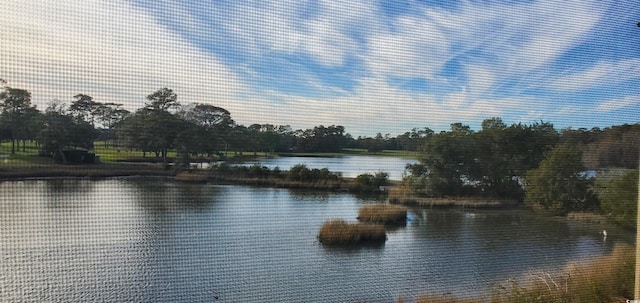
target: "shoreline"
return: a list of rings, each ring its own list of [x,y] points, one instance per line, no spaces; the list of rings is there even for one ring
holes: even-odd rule
[[[171,177],[175,176],[175,172],[171,170],[166,170],[160,167],[149,165],[121,164],[97,164],[93,165],[48,165],[19,167],[21,166],[5,167],[0,166],[0,181],[42,180],[46,179],[69,178],[94,178],[131,177]]]
[[[481,209],[510,209],[522,206],[523,205],[514,199],[503,199],[495,198],[470,196],[466,197],[438,197],[434,198],[428,197],[421,197],[410,194],[399,186],[393,186],[388,188],[389,203],[410,206],[415,206],[431,208],[457,208],[462,209],[466,208]]]

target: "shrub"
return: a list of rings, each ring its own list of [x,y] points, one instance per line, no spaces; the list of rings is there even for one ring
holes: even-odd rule
[[[634,170],[630,172],[606,182],[598,191],[598,195],[602,210],[615,222],[626,228],[633,229],[636,227],[637,204],[638,198],[638,170]]]
[[[333,245],[358,244],[363,243],[380,243],[386,241],[386,233],[384,227],[380,225],[360,223],[347,223],[346,221],[339,219],[334,219],[324,223],[321,228],[318,235],[318,239],[322,244]]]
[[[384,172],[378,172],[374,175],[369,173],[361,174],[356,177],[356,182],[361,190],[374,191],[378,190],[380,186],[388,185],[388,173]]]
[[[360,208],[358,214],[358,220],[365,222],[377,223],[384,224],[405,224],[407,216],[407,208],[403,206],[386,204],[370,204],[372,205],[367,205]]]
[[[309,180],[311,176],[311,171],[303,164],[298,164],[290,168],[287,177],[287,179],[297,181],[309,181]]]

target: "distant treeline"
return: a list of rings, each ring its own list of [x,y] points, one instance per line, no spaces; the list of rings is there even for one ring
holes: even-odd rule
[[[98,102],[88,95],[78,93],[68,105],[58,101],[52,102],[43,112],[31,104],[31,92],[11,87],[4,81],[0,94],[0,141],[12,141],[12,153],[29,141],[36,141],[43,155],[54,156],[64,149],[82,148],[91,149],[97,140],[123,148],[138,150],[159,157],[166,158],[167,150],[176,150],[181,157],[221,155],[223,151],[278,153],[276,152],[340,152],[345,148],[357,148],[375,152],[386,150],[402,150],[413,151],[429,159],[435,159],[437,154],[446,154],[442,164],[456,167],[465,164],[457,174],[471,176],[484,167],[495,174],[520,175],[522,171],[534,167],[543,158],[543,154],[558,143],[566,142],[583,151],[583,163],[590,169],[613,167],[637,167],[640,132],[640,124],[616,126],[603,129],[572,129],[556,130],[551,123],[543,122],[528,125],[516,124],[506,127],[499,117],[485,120],[480,131],[475,132],[462,123],[454,123],[451,130],[437,133],[427,127],[413,129],[397,136],[379,133],[372,137],[353,137],[340,125],[323,126],[294,130],[288,125],[254,124],[247,126],[237,124],[226,109],[208,104],[180,104],[177,95],[171,89],[163,88],[147,96],[148,103],[134,112],[126,111],[121,104]],[[491,180],[479,180],[489,190],[495,190],[503,185]],[[438,163],[431,163],[435,170]]]

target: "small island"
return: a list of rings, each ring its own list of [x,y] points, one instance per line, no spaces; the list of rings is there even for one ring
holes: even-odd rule
[[[363,223],[348,223],[347,221],[340,219],[333,219],[324,223],[320,229],[318,236],[318,239],[320,243],[328,245],[343,245],[366,244],[378,244],[383,243],[387,240],[386,232],[383,226],[375,224]]]

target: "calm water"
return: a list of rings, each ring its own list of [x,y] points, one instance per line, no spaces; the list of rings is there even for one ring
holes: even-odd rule
[[[311,169],[316,168],[318,169],[327,168],[332,172],[339,172],[344,177],[354,178],[361,174],[368,173],[373,174],[380,171],[387,172],[390,180],[402,180],[403,175],[406,164],[414,164],[419,162],[413,159],[377,156],[342,156],[338,157],[289,157],[267,158],[260,158],[243,164],[248,165],[258,164],[272,169],[278,167],[283,170],[288,170],[292,167],[298,164],[303,164]]]
[[[322,247],[316,240],[317,230],[326,219],[339,217],[354,221],[359,206],[375,201],[359,199],[352,195],[237,186],[200,185],[182,184],[160,179],[110,179],[97,181],[77,180],[17,181],[0,183],[0,239],[1,257],[0,295],[8,302],[342,302],[348,301],[391,302],[400,294],[410,299],[421,293],[452,293],[459,296],[486,295],[497,282],[521,275],[529,270],[561,268],[568,260],[605,254],[611,251],[613,244],[626,236],[611,231],[605,242],[595,229],[573,228],[564,223],[535,216],[527,211],[461,211],[411,210],[408,226],[391,231],[384,246],[346,249]]]

